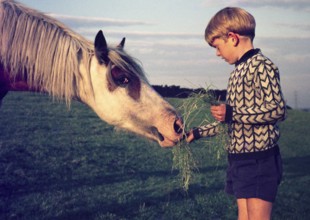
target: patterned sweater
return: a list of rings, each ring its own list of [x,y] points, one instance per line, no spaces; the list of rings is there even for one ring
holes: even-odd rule
[[[286,111],[286,105],[281,90],[279,73],[278,69],[268,58],[263,55],[259,49],[254,49],[247,52],[235,65],[235,70],[231,73],[228,84],[226,100],[226,114],[225,121],[228,125],[228,131],[230,138],[230,143],[227,150],[229,159],[236,159],[263,158],[278,153],[279,149],[277,143],[280,135],[277,123],[285,119]],[[219,121],[214,123],[194,129],[194,135],[195,139],[217,135]]]

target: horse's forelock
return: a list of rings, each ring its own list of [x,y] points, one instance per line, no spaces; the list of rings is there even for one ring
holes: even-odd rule
[[[133,74],[140,78],[141,78],[144,80],[146,80],[144,71],[140,64],[138,60],[132,57],[122,49],[121,49],[118,47],[115,48],[111,48],[110,47],[108,56],[110,61],[117,66],[123,70],[131,74]]]

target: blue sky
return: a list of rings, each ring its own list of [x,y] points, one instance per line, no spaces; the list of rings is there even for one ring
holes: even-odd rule
[[[19,2],[49,14],[64,23],[89,40],[93,40],[98,30],[102,29],[108,42],[112,44],[118,44],[122,37],[126,37],[125,49],[132,55],[141,61],[151,84],[162,85],[179,85],[183,87],[206,87],[211,85],[218,89],[226,89],[229,74],[234,68],[224,62],[220,58],[215,56],[215,50],[204,41],[204,30],[211,17],[222,8],[229,6],[237,6],[248,10],[256,19],[257,26],[254,46],[261,49],[264,54],[276,63],[280,70],[282,88],[285,98],[291,107],[310,108],[310,0],[304,0],[219,0],[114,0],[20,0]]]

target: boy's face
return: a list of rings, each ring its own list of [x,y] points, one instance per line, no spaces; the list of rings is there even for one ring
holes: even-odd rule
[[[238,57],[236,53],[236,47],[235,39],[231,37],[229,37],[225,40],[222,38],[215,38],[212,44],[212,48],[213,46],[216,50],[216,55],[220,57],[230,64],[234,64],[238,61]]]

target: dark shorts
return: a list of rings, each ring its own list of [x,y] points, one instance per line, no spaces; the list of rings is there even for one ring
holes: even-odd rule
[[[237,199],[242,198],[259,198],[266,201],[274,202],[276,197],[278,186],[280,184],[282,177],[282,162],[281,155],[279,154],[267,158],[261,159],[237,160],[229,161],[229,166],[227,170],[227,178],[225,190],[228,194],[234,195]]]

